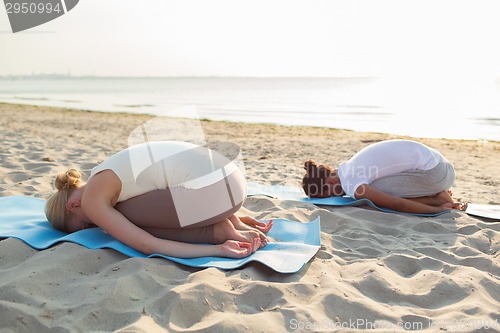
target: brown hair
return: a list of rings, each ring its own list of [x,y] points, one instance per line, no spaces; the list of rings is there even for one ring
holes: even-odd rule
[[[332,168],[324,164],[318,165],[313,160],[309,160],[304,163],[304,169],[307,171],[302,180],[302,187],[305,193],[310,197],[318,197],[322,196],[326,178],[328,177],[333,170]]]
[[[55,229],[67,232],[66,223],[69,219],[70,213],[66,208],[66,205],[71,194],[74,190],[82,185],[81,174],[77,169],[69,169],[68,171],[59,173],[55,180],[55,186],[58,191],[51,195],[47,201],[45,207],[45,214],[48,220]]]

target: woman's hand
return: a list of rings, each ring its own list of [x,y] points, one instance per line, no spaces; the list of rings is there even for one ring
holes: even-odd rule
[[[255,238],[252,243],[232,240],[228,240],[224,243],[220,245],[221,253],[222,257],[237,258],[243,258],[248,256],[256,251],[260,247],[261,243],[260,238]]]
[[[273,222],[271,219],[268,223],[268,224],[258,221],[254,218],[249,216],[241,216],[243,217],[239,217],[239,220],[245,224],[254,228],[264,233],[268,233],[271,228],[272,228]]]
[[[247,216],[243,217],[239,217],[233,214],[228,219],[233,225],[236,230],[246,237],[248,241],[254,238],[260,238],[261,243],[260,246],[262,247],[266,245],[270,238],[265,234],[271,229],[272,225],[272,220],[267,224],[258,221],[251,217]]]

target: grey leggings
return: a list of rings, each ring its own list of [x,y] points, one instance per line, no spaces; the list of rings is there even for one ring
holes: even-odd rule
[[[213,184],[197,189],[188,189],[181,187],[176,187],[151,191],[119,203],[114,207],[133,223],[143,226],[161,226],[167,228],[199,227],[214,224],[230,216],[240,209],[245,199],[247,190],[245,178],[240,171],[236,170],[226,177]]]
[[[424,171],[418,170],[411,170],[399,173],[378,179],[371,183],[370,185],[383,192],[393,196],[405,198],[413,198],[418,197],[431,196],[443,191],[450,189],[453,185],[455,181],[455,171],[451,163],[443,157],[439,164],[432,169]]]

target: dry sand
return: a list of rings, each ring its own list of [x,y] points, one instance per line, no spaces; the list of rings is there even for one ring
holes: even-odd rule
[[[229,332],[354,331],[365,329],[375,332],[401,331],[405,328],[431,332],[500,332],[500,223],[474,218],[460,212],[453,212],[434,218],[423,218],[384,213],[363,208],[326,208],[303,203],[254,197],[247,200],[241,212],[260,219],[285,218],[304,222],[322,216],[321,250],[299,273],[286,275],[277,273],[258,263],[252,263],[238,270],[194,269],[160,259],[129,258],[112,250],[89,250],[71,243],[63,243],[43,251],[37,251],[15,239],[0,240],[0,331],[5,332],[92,332],[96,331],[145,332]],[[22,195],[46,198],[51,194],[54,174],[71,166],[87,170],[117,151],[126,147],[129,133],[152,116],[89,112],[54,108],[0,104],[0,196]],[[255,125],[202,121],[207,140],[234,142],[242,148],[248,180],[269,184],[300,185],[303,160],[310,158],[335,165],[344,160],[369,143],[401,136],[330,129]],[[419,139],[424,143],[438,149],[455,165],[458,177],[453,195],[459,200],[477,203],[500,204],[500,143],[435,139]]]

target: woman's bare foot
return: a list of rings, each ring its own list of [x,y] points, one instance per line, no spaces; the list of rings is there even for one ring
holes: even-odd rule
[[[468,203],[457,202],[453,202],[451,203],[447,202],[440,206],[445,210],[449,210],[454,209],[462,211],[466,211],[468,204]]]
[[[462,211],[466,210],[468,205],[467,203],[459,202],[455,202],[452,198],[452,194],[453,194],[451,190],[446,190],[448,191],[444,191],[437,194],[437,198],[441,200],[443,200],[442,206],[448,207],[448,209],[454,209]]]
[[[441,205],[447,203],[453,203],[453,200],[450,193],[451,191],[447,190],[449,191],[443,191],[438,193],[435,197],[439,204]]]
[[[454,204],[453,202],[453,207],[451,208],[456,209],[462,211],[466,211],[468,206],[468,203],[466,202],[455,202]]]

